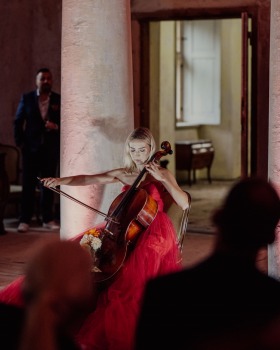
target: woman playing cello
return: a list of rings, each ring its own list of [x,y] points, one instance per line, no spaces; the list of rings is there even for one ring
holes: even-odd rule
[[[108,171],[100,174],[71,176],[60,178],[45,178],[41,180],[46,187],[55,187],[61,185],[78,186],[96,184],[106,184],[120,182],[123,186],[123,192],[128,190],[145,167],[146,171],[138,187],[144,189],[157,203],[157,213],[149,226],[138,236],[136,246],[127,257],[115,280],[105,289],[100,292],[95,310],[89,314],[76,335],[76,339],[83,349],[102,350],[133,350],[134,332],[139,311],[142,293],[147,280],[153,277],[180,269],[179,258],[179,251],[174,228],[167,214],[163,212],[163,203],[161,196],[165,191],[169,192],[180,208],[185,209],[189,206],[188,196],[178,185],[172,173],[167,168],[162,168],[154,161],[150,161],[156,149],[154,139],[149,129],[141,127],[134,130],[127,138],[124,151],[124,167]]]

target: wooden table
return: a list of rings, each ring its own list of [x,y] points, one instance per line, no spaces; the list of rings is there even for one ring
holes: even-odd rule
[[[211,176],[211,168],[214,157],[214,148],[211,140],[206,140],[200,139],[202,140],[183,141],[179,141],[175,142],[175,150],[176,166],[176,170],[187,170],[188,174],[188,183],[191,187],[192,182],[191,177],[191,171],[193,174],[193,183],[196,183],[196,175],[195,171],[199,169],[207,168],[207,178],[209,183],[212,183]]]

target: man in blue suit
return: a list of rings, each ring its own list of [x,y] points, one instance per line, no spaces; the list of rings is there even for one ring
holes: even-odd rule
[[[57,176],[59,162],[60,146],[60,111],[61,97],[59,94],[52,91],[52,74],[48,68],[40,68],[36,74],[36,90],[23,94],[18,106],[14,123],[14,132],[15,142],[22,152],[22,184],[23,188],[22,193],[20,221],[18,228],[18,232],[27,232],[33,215],[35,202],[35,192],[38,181],[37,177],[53,177]],[[47,188],[41,186],[41,211],[43,223],[43,227],[50,230],[59,228],[54,219],[54,193]]]

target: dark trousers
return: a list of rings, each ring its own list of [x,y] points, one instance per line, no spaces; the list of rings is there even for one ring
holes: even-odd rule
[[[35,151],[29,150],[23,148],[22,153],[22,187],[23,185],[22,194],[21,207],[20,222],[30,223],[32,217],[34,213],[35,201],[35,193],[36,187],[40,187],[40,208],[43,222],[46,223],[54,219],[54,192],[43,186],[36,177],[54,177],[58,176],[59,154],[60,152],[45,146],[41,146],[41,148]]]

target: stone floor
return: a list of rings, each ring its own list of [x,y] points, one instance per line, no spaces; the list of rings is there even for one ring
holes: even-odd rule
[[[232,183],[227,181],[213,181],[211,185],[204,181],[200,181],[196,184],[189,186],[181,183],[181,187],[189,192],[192,197],[192,202],[188,225],[188,231],[184,241],[183,250],[183,264],[187,267],[197,263],[211,252],[214,239],[214,230],[210,219],[212,211],[219,206],[222,200]],[[59,231],[48,231],[42,228],[34,221],[28,233],[18,233],[17,229],[18,222],[16,218],[5,219],[6,234],[0,236],[0,289],[12,281],[23,273],[26,263],[35,250],[41,245],[52,239],[59,239]],[[260,262],[265,270],[266,263],[266,251],[260,256]]]

